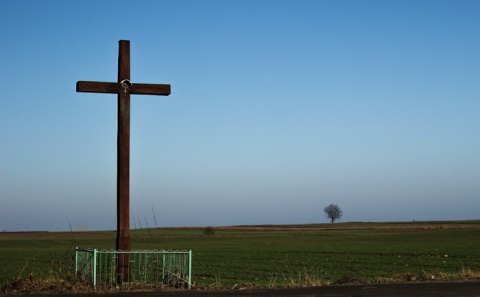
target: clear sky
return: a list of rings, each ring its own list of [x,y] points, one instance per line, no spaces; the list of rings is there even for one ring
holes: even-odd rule
[[[172,84],[171,96],[131,96],[131,227],[232,225],[241,224],[291,224],[328,222],[322,209],[332,202],[343,209],[342,221],[480,220],[480,1],[407,0],[301,1],[260,0],[218,1],[44,1],[0,0],[0,231],[116,229],[116,95],[75,92],[77,80],[117,81],[118,40],[131,40],[131,82]]]

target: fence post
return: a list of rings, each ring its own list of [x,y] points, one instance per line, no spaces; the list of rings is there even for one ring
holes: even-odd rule
[[[96,267],[97,253],[97,249],[94,249],[93,252],[93,285],[95,289],[96,286]]]
[[[75,258],[75,274],[77,277],[78,273],[78,247],[76,247]]]
[[[166,255],[164,250],[162,253],[163,260],[162,263],[162,284],[165,280],[165,275],[166,259]]]
[[[192,269],[192,252],[193,251],[189,250],[189,268],[188,285],[188,289],[191,289],[192,277],[191,279]]]

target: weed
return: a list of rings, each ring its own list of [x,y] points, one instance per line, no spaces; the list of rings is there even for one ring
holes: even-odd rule
[[[155,227],[158,228],[156,217],[155,212],[152,204],[152,210],[154,222]]]

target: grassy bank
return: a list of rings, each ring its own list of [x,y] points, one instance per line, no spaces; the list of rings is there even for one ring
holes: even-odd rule
[[[132,230],[132,249],[187,249],[193,251],[193,280],[197,286],[213,288],[246,285],[269,287],[316,285],[338,283],[410,281],[443,279],[480,278],[480,221],[457,222],[362,223],[345,223],[312,225],[216,227],[214,236],[205,236],[202,228],[168,228]],[[115,231],[97,232],[0,233],[0,281],[3,286],[20,278],[51,279],[65,279],[73,276],[74,260],[74,250],[76,246],[113,249],[115,245]]]

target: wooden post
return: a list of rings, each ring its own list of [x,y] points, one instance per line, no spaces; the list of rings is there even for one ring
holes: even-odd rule
[[[124,82],[124,92],[117,93],[118,101],[118,117],[117,152],[117,229],[116,250],[131,251],[130,230],[130,220],[129,207],[130,203],[129,190],[129,171],[130,149],[130,91],[127,82],[130,82],[130,45],[129,41],[120,41],[118,65],[118,83]],[[129,272],[129,254],[118,254],[118,272],[119,278],[123,281],[127,281]]]

